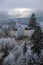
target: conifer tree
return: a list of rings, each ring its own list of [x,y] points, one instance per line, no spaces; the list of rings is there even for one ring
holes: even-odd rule
[[[36,17],[34,13],[32,13],[30,20],[29,25],[32,29],[36,28],[37,24],[36,21]]]
[[[2,44],[2,52],[5,54],[1,57],[3,58],[0,60],[0,65],[3,65],[3,61],[9,54],[8,48],[6,43],[5,49]]]
[[[23,48],[23,52],[24,56],[27,51],[27,48],[26,43],[25,41]]]
[[[40,26],[37,26],[37,27],[34,32],[31,38],[33,45],[32,49],[33,51],[33,52],[37,53],[38,57],[40,55],[42,47],[42,37],[43,39],[42,35],[42,31]]]
[[[7,57],[9,54],[8,47],[6,43],[5,49],[3,50],[4,56],[3,54],[3,58]]]

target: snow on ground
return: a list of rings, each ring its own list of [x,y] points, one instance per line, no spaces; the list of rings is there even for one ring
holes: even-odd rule
[[[31,37],[32,33],[33,35],[34,30],[25,30],[24,36],[28,36]]]

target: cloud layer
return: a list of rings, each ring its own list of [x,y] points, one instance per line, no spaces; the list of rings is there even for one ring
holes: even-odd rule
[[[33,9],[25,8],[14,8],[16,9],[12,9],[8,10],[7,14],[8,12],[8,15],[13,15],[15,17],[26,17],[32,13],[33,11]]]
[[[35,9],[33,8],[39,9],[43,9],[43,0],[0,0],[0,10],[3,9],[3,10],[6,9],[19,8],[32,8]]]
[[[31,14],[34,10],[38,10],[38,11],[42,10],[43,12],[43,0],[0,0],[0,12],[5,12],[9,15],[13,15],[15,17],[25,17]]]

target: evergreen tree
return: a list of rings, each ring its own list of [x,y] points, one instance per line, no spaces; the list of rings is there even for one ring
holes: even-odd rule
[[[27,48],[26,43],[25,41],[23,48],[23,52],[24,58],[23,62],[24,60],[24,65],[28,65],[26,63],[26,55],[25,55],[27,51]]]
[[[3,50],[4,56],[3,54],[3,59],[9,55],[8,47],[6,43],[5,49]]]
[[[30,20],[29,25],[32,29],[36,28],[37,24],[36,22],[36,18],[34,13],[32,13]]]
[[[26,43],[25,41],[23,48],[23,52],[24,56],[27,51],[27,48]]]
[[[2,44],[2,51],[4,54],[1,60],[0,61],[0,65],[3,65],[3,61],[9,54],[8,48],[6,43],[5,49]]]
[[[40,26],[37,26],[37,27],[34,32],[31,38],[33,45],[32,50],[33,48],[33,52],[37,53],[38,57],[40,53],[42,48],[42,31]]]

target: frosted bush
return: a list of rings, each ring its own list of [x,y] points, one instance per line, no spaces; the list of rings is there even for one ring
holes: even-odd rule
[[[16,65],[15,60],[15,59],[12,53],[11,53],[4,59],[3,64],[4,65]]]
[[[7,31],[8,29],[8,25],[4,24],[2,27],[3,31]]]
[[[3,24],[2,29],[6,36],[7,35],[8,37],[10,29],[10,28],[11,27],[6,24]]]
[[[18,45],[17,45],[12,49],[11,53],[12,52],[14,56],[15,52],[17,52],[19,47]]]
[[[20,57],[22,53],[19,47],[21,47],[16,45],[16,46],[12,51],[13,56],[14,54],[15,60],[16,61],[17,61],[19,57]]]
[[[1,50],[3,46],[4,49],[6,45],[6,43],[9,49],[13,49],[16,45],[16,42],[14,38],[1,38],[0,41],[0,48]]]

